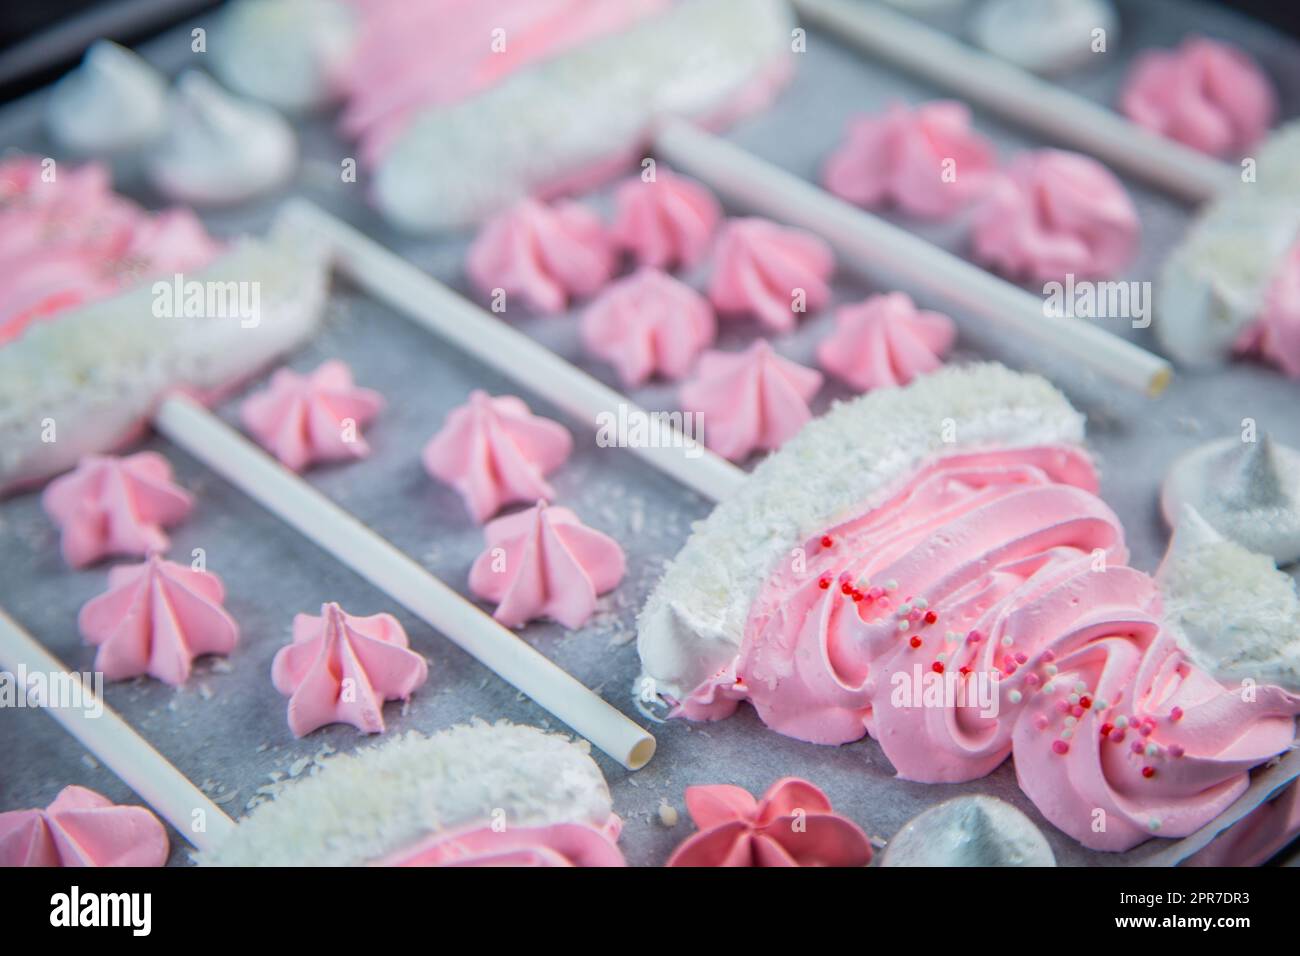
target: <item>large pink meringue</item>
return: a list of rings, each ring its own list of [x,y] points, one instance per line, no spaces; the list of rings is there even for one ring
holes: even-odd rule
[[[615,265],[613,249],[605,228],[595,213],[575,201],[562,201],[550,206],[528,198],[485,224],[471,245],[467,258],[467,271],[474,284],[487,295],[500,288],[508,295],[520,295],[536,312],[555,313],[564,310],[572,296],[592,296],[611,278]]]
[[[1012,755],[1020,786],[1049,821],[1091,849],[1123,851],[1154,835],[1183,838],[1216,817],[1247,788],[1250,769],[1292,746],[1300,698],[1274,686],[1260,687],[1250,703],[1190,663],[1163,622],[1158,589],[1151,577],[1125,566],[1128,557],[1119,520],[1096,495],[1097,477],[1087,456],[1073,448],[1050,446],[955,454],[924,466],[883,502],[809,538],[805,568],[786,563],[771,575],[751,607],[737,659],[680,703],[686,716],[717,720],[748,699],[766,724],[787,736],[838,745],[871,734],[903,780],[957,783],[983,777]],[[1098,809],[1105,812],[1105,829],[1094,829]]]
[[[66,310],[113,295],[150,277],[197,269],[211,261],[220,250],[191,211],[177,208],[153,215],[112,191],[108,170],[99,164],[46,169],[39,158],[22,155],[0,162],[0,345],[18,337],[32,322],[47,320]]]
[[[167,561],[155,554],[139,565],[121,565],[109,570],[107,591],[84,604],[77,619],[80,632],[88,642],[99,647],[94,667],[110,680],[121,680],[146,674],[177,687],[188,679],[194,658],[207,654],[228,655],[239,641],[239,627],[223,607],[225,588],[217,575]]]
[[[1300,378],[1300,241],[1288,251],[1279,270],[1272,278],[1266,290],[1261,311],[1252,323],[1245,328],[1236,345],[1238,351],[1258,355],[1279,367],[1291,378]]]
[[[400,867],[624,867],[626,862],[613,837],[607,830],[580,823],[560,823],[544,826],[495,828],[489,825],[471,827],[435,834],[414,846],[386,858],[378,865]]]
[[[986,187],[996,167],[996,155],[991,143],[971,130],[970,109],[957,101],[933,101],[914,108],[896,103],[882,114],[861,116],[851,121],[846,141],[828,158],[823,171],[823,182],[830,192],[852,203],[870,208],[892,205],[909,214],[934,219],[948,218],[964,207]]]
[[[248,397],[241,406],[241,417],[245,426],[258,442],[292,470],[300,471],[316,462],[346,460],[366,457],[371,449],[361,434],[362,427],[372,420],[384,406],[383,396],[373,390],[355,386],[350,368],[342,360],[327,361],[306,376],[286,368],[278,369],[267,388]]]
[[[1121,110],[1134,122],[1154,132],[1211,155],[1235,158],[1265,136],[1277,113],[1277,99],[1269,79],[1251,57],[1234,46],[1202,37],[1191,37],[1175,50],[1152,50],[1142,53],[1133,65],[1120,96]]]
[[[366,162],[375,163],[421,109],[454,103],[498,83],[520,69],[631,25],[643,17],[666,9],[670,0],[505,0],[351,0],[359,17],[359,37],[341,82],[348,99],[341,126],[348,136],[362,138],[362,156]]]
[[[842,307],[836,311],[836,330],[818,345],[818,359],[824,369],[861,391],[907,384],[919,375],[933,371],[943,364],[942,359],[955,341],[956,329],[951,319],[941,313],[916,309],[910,297],[902,292],[870,296],[859,304]]]
[[[654,268],[644,268],[611,286],[589,306],[583,316],[581,328],[584,344],[591,353],[613,364],[626,386],[641,385],[657,372],[668,378],[680,378],[687,373],[699,352],[713,342],[716,336],[715,315],[707,300],[686,284]]]
[[[659,168],[654,180],[648,182],[639,177],[626,181],[616,192],[617,213],[610,233],[616,244],[631,251],[640,264],[660,269],[677,266],[692,267],[702,260],[707,252],[721,216],[720,206],[710,191],[700,184]]]
[[[973,228],[973,246],[976,259],[1013,277],[1044,281],[1063,279],[1068,273],[1080,278],[1111,277],[1130,261],[1136,249],[1140,226],[1135,208],[1124,186],[1108,169],[1089,157],[1066,151],[1046,149],[1020,154],[978,208]]]
[[[720,312],[753,313],[769,328],[783,332],[793,330],[797,323],[796,296],[801,299],[806,310],[819,310],[830,298],[828,281],[834,270],[834,257],[828,245],[816,236],[802,230],[785,227],[764,219],[753,217],[730,220],[724,227],[715,250],[709,292],[710,299]]]
[[[485,522],[509,503],[554,498],[554,491],[544,477],[564,463],[572,449],[572,437],[564,427],[549,419],[533,415],[522,400],[513,396],[492,397],[480,390],[473,391],[466,404],[451,411],[442,429],[426,444],[422,459],[429,474],[453,486],[462,496],[471,515],[479,523]]]
[[[61,528],[61,553],[72,567],[84,567],[108,555],[145,555],[168,548],[169,539],[162,529],[179,523],[189,515],[194,499],[173,481],[172,467],[162,455],[154,452],[142,452],[123,458],[112,456],[88,456],[82,459],[75,470],[51,482],[42,494],[42,508]]]
[[[288,724],[297,738],[331,723],[347,723],[366,733],[382,733],[385,729],[382,710],[385,700],[405,700],[428,679],[428,667],[423,657],[410,650],[407,636],[397,619],[385,612],[367,617],[351,616],[333,602],[322,605],[321,615],[296,614],[293,624],[292,643],[278,651],[272,663],[272,680],[278,692],[289,697]]]
[[[696,377],[682,387],[680,396],[683,409],[702,415],[706,445],[733,461],[743,460],[756,450],[775,450],[812,418],[808,403],[821,386],[823,379],[821,374],[780,356],[766,340],[760,339],[739,354],[708,350],[700,359]]]
[[[830,801],[820,789],[805,780],[789,777],[776,781],[758,802],[748,791],[733,785],[692,786],[684,794],[689,812],[699,831],[676,848],[666,865],[670,867],[808,867],[815,866],[864,867],[872,860],[870,840],[855,823],[834,813]]]
[[[615,588],[625,573],[625,557],[622,548],[611,538],[583,524],[572,511],[561,507],[549,507],[540,500],[535,507],[494,520],[485,527],[486,549],[472,565],[468,584],[474,595],[498,605],[493,616],[508,627],[518,627],[534,619],[549,618],[572,630],[580,627],[595,613],[597,596]]]
[[[169,843],[164,825],[148,809],[139,806],[117,805],[92,790],[74,785],[65,787],[47,808],[0,813],[0,867],[157,867],[165,865],[169,852]]]

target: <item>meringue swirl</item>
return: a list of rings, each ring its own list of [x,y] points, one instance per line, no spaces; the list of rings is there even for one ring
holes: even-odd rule
[[[1291,745],[1300,699],[1276,687],[1259,687],[1250,702],[1193,665],[1161,618],[1160,592],[1151,577],[1125,566],[1127,553],[1119,520],[1097,496],[1096,474],[1085,453],[1062,445],[950,455],[923,467],[884,503],[814,536],[770,577],[751,608],[738,657],[678,705],[685,716],[716,720],[747,699],[767,725],[789,737],[836,745],[871,734],[904,780],[959,783],[986,775],[1012,754],[1021,787],[1049,821],[1088,847],[1122,852],[1153,835],[1185,837],[1218,814],[1247,787],[1249,769]]]

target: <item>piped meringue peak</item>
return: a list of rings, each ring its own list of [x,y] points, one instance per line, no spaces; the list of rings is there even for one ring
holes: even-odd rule
[[[708,298],[721,313],[753,313],[765,327],[781,332],[793,331],[801,313],[822,308],[830,298],[829,280],[836,264],[831,249],[824,241],[806,231],[782,226],[762,218],[749,217],[729,220],[724,226],[714,251]]]
[[[860,391],[908,384],[917,376],[939,368],[956,337],[956,325],[945,314],[917,309],[909,296],[900,292],[870,296],[860,303],[839,308],[836,312],[836,329],[818,345],[818,361],[824,369]]]
[[[162,529],[178,524],[188,516],[194,503],[191,495],[173,482],[172,467],[162,455],[154,452],[140,452],[124,458],[113,456],[88,456],[82,459],[75,470],[50,482],[41,496],[43,509],[61,529],[61,552],[69,565],[80,569],[108,556],[117,555],[141,556],[166,550],[170,541]]]
[[[691,267],[699,263],[707,253],[721,216],[720,206],[710,191],[696,181],[681,177],[659,166],[652,181],[637,177],[624,182],[617,190],[615,198],[617,212],[611,230],[612,239],[618,246],[631,252],[639,264],[659,269],[667,269],[676,266]]]
[[[1136,250],[1140,226],[1134,205],[1121,182],[1103,165],[1081,154],[1047,148],[1017,156],[1003,175],[999,175],[975,213],[972,234],[974,256],[980,261],[1017,279],[1060,280],[1071,274],[1079,278],[1110,277],[1128,263]]]
[[[954,215],[985,189],[997,165],[993,145],[972,130],[969,107],[957,101],[932,101],[913,108],[898,102],[881,114],[860,116],[850,121],[846,141],[829,157],[822,172],[826,189],[845,200],[870,209],[893,205],[909,215],[940,220]]]
[[[675,380],[686,375],[699,352],[713,342],[716,336],[716,319],[708,301],[688,285],[654,268],[643,268],[634,274],[611,285],[584,312],[581,328],[583,341],[588,351],[614,365],[626,386],[642,385],[656,373]]]
[[[229,655],[239,640],[239,627],[223,607],[225,588],[216,574],[183,566],[154,555],[139,565],[119,565],[109,571],[107,592],[85,603],[78,616],[78,626],[85,640],[99,648],[94,665],[108,680],[121,680],[146,674],[176,687],[188,680],[194,659],[206,654]]]
[[[486,550],[473,562],[468,587],[479,598],[498,604],[493,616],[508,627],[518,627],[534,619],[549,618],[572,630],[581,627],[596,611],[596,597],[614,589],[624,577],[626,562],[623,550],[614,539],[584,525],[572,511],[539,501],[535,507],[491,521],[485,528]]]
[[[574,201],[563,201],[550,205],[527,198],[485,224],[469,248],[466,268],[471,281],[487,296],[500,289],[508,296],[520,295],[530,308],[543,313],[563,312],[572,297],[593,296],[612,276],[615,264],[610,237],[596,213]]]
[[[78,68],[60,80],[51,90],[46,111],[46,124],[52,138],[65,149],[84,156],[105,156],[143,147],[155,141],[163,130],[167,96],[166,81],[161,73],[132,51],[108,40],[101,39],[91,44]]]
[[[234,204],[271,191],[289,179],[298,158],[295,133],[283,117],[267,106],[233,97],[205,74],[191,69],[179,77],[170,101],[164,138],[148,158],[148,171],[157,188],[172,199],[198,204]]]
[[[1211,155],[1235,158],[1263,138],[1277,115],[1277,99],[1271,83],[1254,59],[1232,45],[1203,37],[1190,37],[1175,50],[1149,50],[1139,55],[1129,73],[1120,96],[1120,108],[1131,120],[1147,129]]]
[[[525,402],[514,396],[491,396],[481,390],[474,390],[466,404],[451,410],[442,429],[426,444],[422,459],[428,473],[458,490],[474,520],[482,524],[510,503],[554,498],[554,490],[543,477],[556,469],[568,458],[573,444],[570,432],[557,422],[532,414]]]
[[[1281,566],[1300,560],[1300,452],[1274,442],[1268,434],[1261,434],[1257,441],[1246,442],[1234,437],[1209,442],[1178,457],[1171,466],[1161,488],[1161,510],[1166,521],[1172,528],[1177,524],[1185,506],[1191,506],[1216,531],[1252,551],[1268,554]]]
[[[969,867],[1023,867],[1056,866],[1055,857],[1044,835],[1026,815],[1005,801],[985,795],[969,795],[945,801],[923,812],[906,823],[889,842],[880,859],[880,866]]]
[[[701,356],[695,378],[681,387],[680,396],[683,409],[702,415],[706,445],[732,461],[741,461],[757,450],[777,449],[811,418],[809,403],[824,382],[821,374],[780,356],[766,339],[759,339],[742,352],[732,353],[709,350]]]
[[[47,808],[0,812],[0,867],[158,867],[165,865],[169,852],[169,843],[164,825],[147,808],[116,804],[94,791],[76,785],[65,787]]]
[[[427,679],[428,668],[424,658],[409,649],[409,638],[396,618],[386,612],[366,617],[348,615],[336,602],[323,605],[319,617],[301,613],[294,618],[292,643],[278,651],[272,663],[272,680],[278,692],[289,697],[288,724],[297,738],[330,723],[347,723],[366,733],[382,733],[386,729],[382,712],[384,701],[408,699]]]
[[[811,867],[816,866],[865,867],[873,857],[870,842],[861,829],[848,819],[834,813],[830,801],[820,789],[805,780],[789,777],[776,781],[757,802],[748,791],[733,785],[690,786],[684,794],[688,810],[699,831],[676,848],[666,865],[670,867]]]
[[[360,431],[384,408],[384,398],[376,391],[355,386],[350,368],[343,361],[333,360],[324,363],[306,376],[285,367],[276,371],[268,387],[247,397],[239,408],[243,424],[259,443],[293,471],[301,471],[315,463],[365,458],[371,450]]]

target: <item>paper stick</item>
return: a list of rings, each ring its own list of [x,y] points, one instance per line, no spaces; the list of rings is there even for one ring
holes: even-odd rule
[[[14,673],[53,675],[66,674],[81,684],[80,702],[56,701],[51,694],[40,708],[50,715],[195,847],[203,852],[230,835],[236,823],[164,757],[100,700],[78,675],[72,673],[0,607],[0,667]],[[204,829],[195,829],[200,820]]]
[[[647,411],[463,297],[344,222],[302,199],[287,203],[285,214],[302,222],[313,234],[326,236],[337,267],[365,291],[476,358],[578,418],[600,428],[604,422],[619,422],[620,406],[626,416],[646,421],[648,440],[627,446],[631,452],[709,499],[722,500],[734,493],[746,476],[743,471],[672,427],[660,416]]]
[[[912,72],[1020,125],[1032,128],[1051,138],[1097,156],[1115,166],[1196,203],[1217,196],[1236,173],[1232,167],[1195,150],[1144,129],[1115,112],[1039,78],[999,58],[977,50],[914,19],[885,9],[883,4],[848,0],[793,0],[804,18],[852,43],[874,56]]]
[[[1173,374],[1168,362],[1105,330],[1077,318],[1044,314],[1044,300],[898,227],[835,198],[818,187],[682,120],[667,120],[654,139],[655,150],[678,169],[696,176],[720,193],[772,217],[808,229],[832,243],[846,263],[866,272],[882,268],[939,294],[962,309],[1080,363],[1113,380],[1155,396],[1165,388]]]
[[[192,399],[176,395],[163,401],[153,421],[156,429],[423,620],[628,769],[637,770],[650,761],[656,747],[654,737],[362,523],[248,441]]]

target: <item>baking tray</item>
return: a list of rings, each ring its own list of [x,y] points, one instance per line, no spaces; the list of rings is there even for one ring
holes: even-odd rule
[[[303,370],[336,356],[351,362],[359,383],[380,389],[389,406],[366,433],[375,453],[366,461],[308,472],[309,481],[461,592],[483,538],[452,490],[427,478],[418,459],[423,445],[472,388],[522,394],[536,412],[567,422],[576,439],[573,457],[553,478],[559,501],[626,547],[629,573],[587,626],[575,632],[537,622],[522,631],[524,638],[635,719],[646,720],[633,705],[636,611],[709,503],[621,450],[597,448],[592,432],[347,284],[336,280],[323,332],[286,363]],[[188,686],[177,690],[147,679],[107,685],[106,702],[235,817],[333,751],[350,751],[368,739],[349,726],[332,726],[295,741],[285,722],[286,701],[270,684],[270,658],[288,640],[292,615],[335,599],[352,613],[394,612],[432,665],[429,680],[406,706],[391,703],[385,712],[390,734],[410,729],[433,731],[476,716],[560,728],[553,718],[369,585],[175,448],[156,438],[145,446],[165,453],[197,500],[194,515],[173,533],[170,557],[184,560],[197,547],[228,586],[228,608],[241,624],[242,642],[228,660],[201,660]],[[750,708],[735,716],[719,724],[657,723],[658,755],[635,774],[597,753],[626,826],[620,844],[633,865],[660,865],[692,828],[686,816],[672,829],[658,822],[661,802],[683,810],[682,791],[692,784],[734,783],[758,794],[781,775],[805,776],[826,790],[835,808],[884,839],[922,808],[962,793],[991,793],[1013,802],[1041,825],[1062,865],[1119,865],[1171,863],[1195,845],[1155,839],[1123,855],[1090,852],[1045,822],[1020,792],[1009,761],[986,778],[961,785],[926,785],[897,780],[874,741],[820,748],[764,729]],[[1167,462],[1196,443],[1236,431],[1246,416],[1287,444],[1300,445],[1295,383],[1251,363],[1179,377],[1157,402],[1127,393],[954,311],[962,333],[954,360],[989,357],[1046,373],[1088,414],[1089,443],[1102,468],[1102,495],[1126,526],[1134,567],[1153,571],[1168,539],[1155,502]],[[945,93],[867,60],[813,29],[796,78],[773,108],[728,130],[728,138],[796,174],[812,179],[853,113]],[[72,669],[90,670],[94,653],[76,634],[77,609],[105,586],[106,566],[73,572],[60,559],[56,531],[32,493],[0,502],[0,602]],[[419,267],[467,294],[461,268],[468,235],[418,240],[392,232],[364,202],[364,183],[343,184],[338,169],[352,150],[324,116],[299,123],[303,163],[293,187],[253,205],[202,213],[210,230],[223,237],[265,229],[283,198],[302,195],[360,228]],[[1236,42],[1261,61],[1278,86],[1283,117],[1300,115],[1300,61],[1296,43],[1220,8],[1175,0],[1120,3],[1123,35],[1096,63],[1061,80],[1086,97],[1110,103],[1135,49],[1176,44],[1186,32],[1202,32]],[[0,709],[0,811],[47,804],[64,785],[80,783],[121,802],[137,798],[49,718],[35,710]],[[1189,223],[1190,207],[1126,178],[1144,226],[1140,254],[1125,277],[1148,280]],[[612,369],[583,355],[574,317],[510,317],[517,327],[617,389]],[[44,91],[0,107],[0,145],[56,156],[40,130]],[[189,30],[215,22],[207,15],[153,40],[139,50],[169,74],[205,62],[189,48]],[[775,342],[782,353],[807,364],[832,322],[829,309]],[[836,304],[895,287],[911,291],[922,305],[939,305],[933,297],[879,275],[862,280],[842,270],[834,286]],[[976,126],[996,143],[1002,156],[1048,143],[976,110]],[[1300,772],[1294,753],[1283,765],[1257,774],[1258,791],[1239,813]],[[926,225],[896,220],[953,252],[962,252],[960,224]],[[116,169],[119,188],[150,206],[164,205],[129,166]],[[630,393],[647,408],[672,408],[676,386],[656,384]],[[719,346],[737,348],[755,336],[755,324],[724,322]],[[1154,349],[1150,332],[1115,323],[1112,330]],[[173,832],[172,863],[188,862],[188,846]],[[217,410],[234,424],[239,395]],[[828,388],[815,411],[848,393]],[[599,190],[589,200],[608,209],[609,190]],[[954,28],[960,20],[941,14],[934,23]]]

